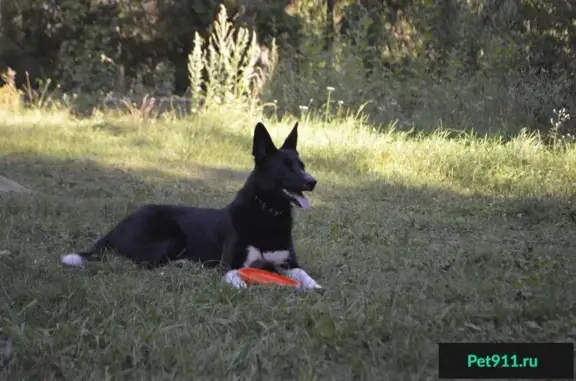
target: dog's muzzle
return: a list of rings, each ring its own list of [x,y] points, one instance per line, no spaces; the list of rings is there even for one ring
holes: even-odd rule
[[[304,173],[305,185],[304,183],[303,191],[313,191],[317,183],[317,180],[313,177],[310,175],[306,173]]]

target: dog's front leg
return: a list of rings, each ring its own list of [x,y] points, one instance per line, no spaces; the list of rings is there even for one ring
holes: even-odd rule
[[[285,270],[285,275],[297,281],[301,284],[301,289],[312,290],[322,292],[324,291],[323,287],[321,286],[310,276],[304,270],[300,268],[292,268],[294,269]]]
[[[224,282],[229,284],[236,288],[245,288],[248,286],[247,285],[241,278],[238,270],[230,270],[225,274],[224,278]]]
[[[230,238],[224,241],[222,254],[221,261],[226,268],[234,268],[234,258],[244,253],[238,253],[235,238]],[[247,284],[243,281],[238,270],[234,269],[226,272],[224,276],[224,282],[229,284],[236,288],[247,288]]]

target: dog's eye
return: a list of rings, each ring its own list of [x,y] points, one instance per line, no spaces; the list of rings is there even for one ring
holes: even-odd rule
[[[299,161],[300,168],[303,170],[305,170],[305,166],[303,162],[301,161]]]
[[[289,159],[285,159],[284,162],[284,164],[287,168],[292,169],[293,165],[292,162],[293,161]]]

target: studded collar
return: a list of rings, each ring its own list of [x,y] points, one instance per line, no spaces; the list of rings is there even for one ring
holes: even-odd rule
[[[255,195],[253,197],[256,202],[260,207],[262,211],[274,217],[282,216],[285,212],[285,210],[277,209],[270,206],[263,200],[259,197]]]

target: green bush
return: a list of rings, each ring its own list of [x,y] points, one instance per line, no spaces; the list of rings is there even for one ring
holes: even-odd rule
[[[300,116],[302,112],[325,112],[356,113],[360,108],[375,125],[395,123],[398,128],[425,130],[435,129],[440,125],[448,129],[513,134],[524,128],[549,132],[554,109],[566,109],[568,115],[574,113],[576,84],[575,9],[567,2],[558,2],[553,6],[542,0],[442,0],[336,1],[304,0],[286,3],[269,0],[216,2],[211,0],[192,0],[148,1],[120,0],[116,2],[67,0],[48,3],[37,0],[4,0],[1,14],[0,69],[10,66],[18,72],[19,87],[28,71],[34,87],[38,78],[51,78],[61,92],[76,94],[75,99],[97,100],[108,94],[168,96],[191,92],[199,103],[201,97],[234,98],[236,102],[271,104],[270,112]],[[275,56],[272,41],[278,43],[278,64],[273,79],[261,75],[259,84],[245,79],[257,69],[270,74]],[[222,50],[233,40],[242,54],[230,55]],[[227,11],[226,24],[216,20],[218,8],[223,5]],[[574,132],[575,117],[563,124],[564,133]],[[214,31],[225,24],[227,35],[218,40]],[[198,75],[190,65],[190,54],[201,68]],[[208,60],[211,49],[221,58]],[[327,88],[332,88],[330,103],[326,98]],[[246,40],[254,31],[257,39]]]

